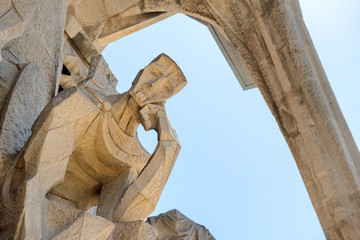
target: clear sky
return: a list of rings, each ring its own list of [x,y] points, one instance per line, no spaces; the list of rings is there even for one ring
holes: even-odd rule
[[[132,81],[138,72],[160,53],[166,53],[177,62],[187,78],[188,84],[180,93],[168,101],[166,105],[168,116],[180,139],[182,148],[171,175],[153,215],[176,208],[193,220],[207,227],[217,239],[232,240],[247,239],[266,240],[320,240],[325,238],[294,160],[284,139],[276,123],[258,89],[243,91],[207,28],[184,15],[178,14],[113,43],[106,48],[103,53],[112,71],[119,80],[118,91],[123,92],[129,89]],[[360,79],[357,72],[360,67],[360,0],[301,0],[304,18],[333,89],[358,145],[360,144],[360,93]],[[156,144],[156,132],[149,133],[139,129],[139,137],[150,153]]]

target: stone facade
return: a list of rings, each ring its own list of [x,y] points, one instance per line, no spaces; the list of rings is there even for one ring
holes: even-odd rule
[[[180,147],[179,141],[167,117],[163,102],[183,88],[187,81],[177,66],[167,55],[161,55],[140,72],[128,92],[119,95],[115,89],[117,81],[100,54],[107,44],[176,13],[183,13],[207,25],[219,36],[231,58],[236,58],[241,69],[258,87],[275,118],[293,154],[327,239],[360,239],[360,155],[322,68],[303,21],[297,0],[130,0],[126,1],[104,0],[0,0],[0,150],[1,226],[0,239],[64,239],[71,238],[94,239],[164,239],[168,230],[158,226],[172,218],[177,232],[192,231],[199,233],[199,239],[212,239],[208,232],[175,211],[143,222],[153,210],[170,173]],[[136,138],[136,129],[140,123],[146,129],[157,129],[159,140],[155,153],[148,154]],[[177,218],[189,223],[187,230],[175,222]],[[97,216],[85,211],[97,205]]]

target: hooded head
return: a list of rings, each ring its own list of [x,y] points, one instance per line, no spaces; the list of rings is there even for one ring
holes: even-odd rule
[[[165,54],[161,54],[156,58],[147,66],[139,72],[132,84],[132,86],[130,90],[130,94],[141,107],[147,104],[152,103],[160,103],[164,102],[168,99],[173,96],[181,90],[187,83],[187,82],[182,72],[175,62]]]

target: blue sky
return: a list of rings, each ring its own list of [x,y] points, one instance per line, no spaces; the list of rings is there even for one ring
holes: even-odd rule
[[[187,78],[188,84],[180,93],[167,102],[166,107],[169,118],[179,137],[182,147],[174,168],[153,215],[176,208],[195,221],[206,226],[217,239],[236,240],[240,239],[313,240],[325,239],[296,165],[287,145],[274,119],[257,88],[243,91],[206,27],[183,15],[178,14],[108,45],[103,53],[112,71],[119,80],[118,91],[123,92],[129,89],[132,81],[138,72],[160,53],[166,53],[177,62]],[[301,0],[304,18],[331,84],[358,145],[360,141],[360,102],[358,70],[360,66],[360,30],[358,25],[360,21],[360,2],[356,0]],[[151,153],[156,144],[156,132],[144,132],[141,128],[138,135],[145,146]]]

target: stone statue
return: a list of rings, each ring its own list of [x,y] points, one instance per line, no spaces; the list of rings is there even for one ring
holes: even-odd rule
[[[179,211],[175,209],[166,212],[154,217],[148,217],[147,222],[157,230],[158,234],[157,240],[183,239],[190,240],[215,240],[211,233],[202,225],[196,223],[188,218]]]
[[[137,75],[130,90],[122,94],[108,95],[101,91],[103,87],[97,79],[108,76],[106,69],[90,69],[89,77],[78,85],[62,91],[46,106],[34,124],[31,137],[17,156],[6,178],[3,189],[3,196],[13,219],[13,224],[9,224],[7,230],[14,233],[16,239],[63,239],[81,237],[81,239],[120,239],[110,235],[114,229],[123,227],[127,223],[143,221],[154,209],[180,150],[180,145],[174,130],[171,126],[165,111],[165,101],[180,91],[186,84],[186,79],[177,65],[167,56],[163,54],[155,59]],[[138,140],[136,132],[140,123],[147,130],[154,129],[158,134],[158,144],[152,155],[147,152]],[[97,206],[97,216],[85,212],[93,206]]]

